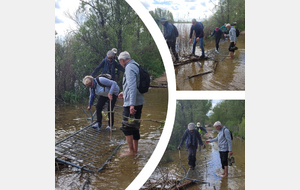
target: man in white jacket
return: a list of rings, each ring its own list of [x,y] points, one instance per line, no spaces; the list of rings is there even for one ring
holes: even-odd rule
[[[206,139],[206,143],[210,143],[213,142],[218,141],[218,145],[220,156],[223,172],[224,173],[218,174],[223,177],[227,177],[228,175],[228,152],[230,156],[233,154],[232,149],[232,141],[230,132],[224,125],[223,127],[220,121],[218,121],[214,123],[214,126],[218,131],[219,132],[217,137],[213,139],[207,140]]]

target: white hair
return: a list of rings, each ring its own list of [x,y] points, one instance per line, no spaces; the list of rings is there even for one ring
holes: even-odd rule
[[[130,54],[126,51],[122,52],[121,52],[118,57],[118,60],[122,60],[120,59],[126,60],[131,59]]]
[[[111,57],[115,56],[115,53],[111,50],[110,49],[107,53],[107,57]]]
[[[88,85],[92,83],[93,79],[93,77],[91,76],[85,76],[83,80],[83,84],[86,85]]]

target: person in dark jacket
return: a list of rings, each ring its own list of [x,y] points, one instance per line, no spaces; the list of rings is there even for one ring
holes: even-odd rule
[[[206,136],[208,134],[206,129],[205,128],[201,126],[200,122],[198,122],[197,125],[197,129],[200,135],[201,135],[201,132],[204,131]]]
[[[197,145],[199,142],[199,151],[201,151],[201,148],[202,144],[204,149],[205,147],[205,146],[202,141],[201,137],[198,131],[196,130],[195,129],[195,124],[193,123],[189,123],[188,125],[188,129],[185,131],[180,143],[180,144],[178,147],[179,151],[184,141],[186,138],[186,147],[188,150],[189,158],[188,156],[189,161],[188,163],[191,169],[194,169],[195,167],[196,159],[196,155]],[[198,142],[197,144],[197,140],[198,138]]]
[[[111,75],[112,79],[112,80],[116,81],[116,77],[115,70],[116,68],[121,71],[124,72],[125,70],[121,65],[114,60],[115,54],[113,51],[109,50],[107,53],[107,56],[102,61],[94,70],[91,74],[91,76],[95,76],[101,68],[103,68],[101,74],[107,74]]]
[[[164,27],[164,38],[165,38],[169,49],[171,48],[173,54],[177,62],[179,60],[178,53],[177,53],[175,48],[176,42],[176,38],[174,29],[173,25],[168,22],[165,18],[161,18],[160,21],[160,22]]]
[[[216,27],[212,34],[210,36],[216,35],[215,36],[215,46],[216,44],[215,52],[218,53],[219,53],[218,48],[219,50],[219,44],[220,40],[223,35],[223,32],[218,28],[220,27]]]
[[[196,21],[196,19],[193,19],[192,21],[192,25],[190,31],[190,38],[189,42],[191,43],[192,39],[193,31],[195,31],[195,36],[193,44],[193,49],[191,54],[189,55],[195,55],[195,50],[196,44],[199,40],[200,44],[200,47],[202,51],[202,55],[199,57],[204,58],[205,56],[203,41],[204,33],[203,29],[203,25]]]

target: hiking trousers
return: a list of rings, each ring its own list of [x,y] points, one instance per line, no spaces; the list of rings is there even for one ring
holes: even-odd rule
[[[219,47],[219,43],[221,38],[215,38],[216,51],[217,50],[218,52]]]
[[[175,41],[167,41],[168,48],[170,49],[171,48],[173,54],[177,62],[179,60],[178,53],[177,54],[175,47],[176,43],[176,39]]]
[[[226,152],[220,151],[219,154],[220,152],[220,156],[222,167],[222,169],[226,169],[225,168],[224,166],[228,166],[228,155],[229,151],[224,151]]]
[[[197,146],[189,146],[188,149],[188,156],[189,154],[188,159],[189,160],[188,163],[190,166],[195,167],[196,163],[196,158]]]
[[[128,118],[127,117],[134,117],[136,119],[140,119],[141,117],[143,105],[138,105],[140,106],[134,106],[134,108],[136,111],[135,115],[133,116],[130,113],[130,106],[124,107],[123,110],[123,116],[126,116],[124,117],[123,118],[124,121],[128,121]],[[139,129],[128,129],[126,130],[122,130],[125,136],[128,136],[133,135],[133,139],[135,140],[139,140],[140,138],[140,136]]]
[[[203,41],[203,37],[201,38],[199,38],[200,47],[202,52],[202,56],[205,56],[204,48]],[[193,44],[193,48],[192,53],[195,54],[195,50],[197,42],[196,40],[197,36],[196,38],[195,36]]]
[[[100,128],[102,124],[102,111],[104,106],[107,101],[108,101],[108,111],[110,111],[110,107],[109,98],[104,96],[100,96],[97,103],[96,107],[97,111],[97,121]],[[113,94],[113,99],[111,103],[112,108],[111,110],[113,110],[116,102],[117,100],[117,96]],[[108,122],[108,126],[112,127],[114,124],[114,113],[112,113],[112,126],[110,126],[110,113],[107,114],[109,119]]]

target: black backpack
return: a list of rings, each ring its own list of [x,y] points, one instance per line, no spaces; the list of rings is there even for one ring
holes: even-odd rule
[[[132,64],[136,65],[139,69],[140,83],[138,87],[137,88],[141,94],[143,94],[147,92],[148,92],[148,90],[150,86],[150,76],[148,72],[139,65],[138,65],[135,63]]]
[[[173,24],[172,23],[174,33],[176,38],[177,37],[179,36],[179,35],[177,27]]]
[[[226,128],[230,133],[231,136],[231,140],[233,140],[233,136],[231,131],[230,130]],[[223,133],[224,139],[225,137],[225,133]]]
[[[239,37],[240,33],[240,32],[236,27],[236,37]]]
[[[111,75],[107,74],[100,74],[100,75],[96,77],[96,80],[100,86],[105,87],[109,87],[105,85],[104,85],[100,82],[99,77],[104,77],[110,80],[112,79]]]

